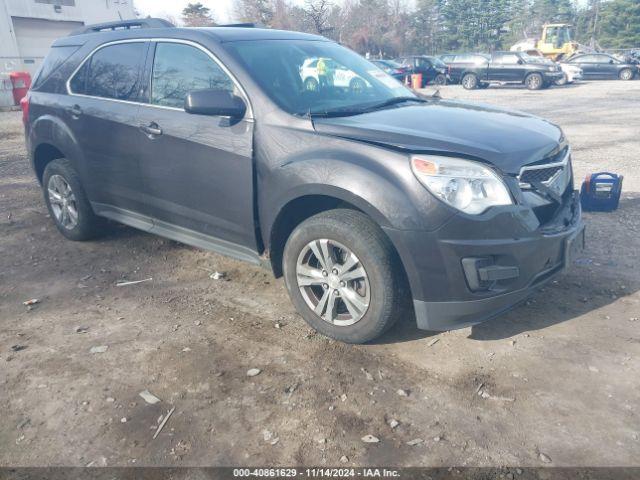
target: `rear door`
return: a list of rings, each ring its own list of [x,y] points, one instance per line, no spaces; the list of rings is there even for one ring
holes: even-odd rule
[[[142,71],[148,43],[145,39],[107,44],[99,48],[89,56],[70,79],[68,83],[69,94],[65,111],[68,123],[76,136],[85,157],[83,166],[88,194],[97,211],[101,213],[109,206],[132,212],[139,212],[145,204],[141,194],[143,189],[135,146],[139,139],[137,119],[142,81]],[[143,228],[149,225],[139,225]]]
[[[256,240],[254,222],[254,187],[252,153],[253,123],[250,106],[244,119],[232,121],[229,117],[188,114],[183,108],[186,95],[191,90],[210,89],[228,90],[248,101],[243,91],[211,53],[199,45],[178,41],[159,41],[151,46],[150,90],[149,103],[140,107],[136,140],[140,153],[140,167],[145,183],[147,214],[154,218],[157,228],[171,229],[167,236],[202,234],[256,250]]]

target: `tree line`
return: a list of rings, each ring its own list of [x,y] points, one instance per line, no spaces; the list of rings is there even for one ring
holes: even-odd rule
[[[305,0],[302,4],[288,0],[237,0],[233,15],[237,21],[254,23],[272,28],[316,33],[335,40],[362,54],[387,57],[413,53],[429,54],[468,51],[489,51],[507,49],[519,40],[539,37],[544,23],[568,23],[574,25],[574,39],[586,45],[604,48],[640,48],[640,0],[589,0],[585,3],[574,0],[417,0],[410,6],[409,0]],[[215,20],[209,10],[200,3],[189,3],[183,12],[183,24],[192,26],[215,25]]]

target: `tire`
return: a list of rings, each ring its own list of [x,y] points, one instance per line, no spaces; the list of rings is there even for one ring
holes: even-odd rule
[[[434,79],[434,84],[438,86],[442,86],[446,85],[447,81],[446,76],[443,74],[438,74]]]
[[[618,76],[620,80],[629,81],[627,80],[632,80],[634,76],[634,72],[630,69],[629,68],[625,68],[620,71]]]
[[[539,90],[543,88],[544,82],[542,75],[538,73],[530,73],[525,79],[525,83],[526,87],[530,90]]]
[[[466,73],[462,78],[461,81],[462,87],[468,90],[472,90],[477,88],[479,83],[478,77],[474,74],[470,73]]]
[[[357,211],[346,209],[337,209],[320,213],[306,220],[296,227],[288,239],[284,250],[283,267],[286,286],[294,306],[309,325],[324,335],[343,342],[360,344],[373,340],[392,326],[403,311],[406,293],[401,272],[400,262],[390,242],[379,227],[365,215]],[[320,261],[315,251],[325,258],[323,248],[334,253],[330,257],[337,269],[346,264],[346,258],[351,258],[355,264],[336,275],[329,271],[330,265]],[[354,298],[358,301],[348,306],[347,298]],[[348,276],[357,277],[345,282],[339,280]],[[308,278],[313,285],[303,285]],[[324,306],[334,304],[335,308],[329,309]],[[356,275],[361,271],[365,275]],[[358,310],[353,305],[360,305]],[[326,294],[328,300],[323,302]]]
[[[555,85],[559,86],[563,86],[567,84],[568,82],[568,78],[566,74],[564,73],[563,72],[563,76],[559,79],[555,81]]]
[[[78,241],[83,241],[95,238],[103,233],[105,221],[95,215],[85,193],[78,175],[75,170],[67,159],[61,158],[51,161],[45,168],[42,185],[45,202],[50,215],[59,232],[69,240]]]
[[[358,78],[354,78],[350,81],[349,85],[349,89],[351,93],[355,93],[358,94],[363,92],[366,87],[365,83],[362,79]]]
[[[319,87],[319,83],[316,79],[312,77],[309,77],[304,80],[304,87],[305,91],[312,91],[314,92],[318,91]]]

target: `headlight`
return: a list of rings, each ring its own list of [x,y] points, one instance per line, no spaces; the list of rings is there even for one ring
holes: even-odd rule
[[[481,163],[461,159],[439,156],[421,155],[411,157],[411,167],[418,180],[432,193],[441,200],[455,208],[468,214],[479,214],[492,206],[509,205],[513,203],[507,188],[498,175]]]

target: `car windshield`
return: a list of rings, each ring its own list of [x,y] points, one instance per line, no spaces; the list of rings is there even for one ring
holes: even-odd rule
[[[296,115],[347,115],[361,113],[371,109],[414,100],[423,101],[399,82],[376,66],[350,50],[332,42],[304,40],[289,41],[271,40],[231,42],[225,45],[238,57],[253,78],[270,98],[286,111]]]

